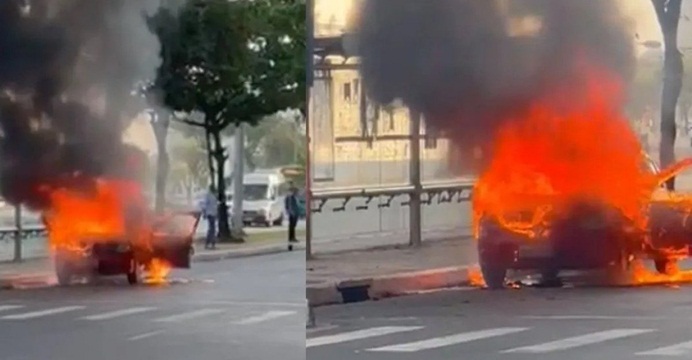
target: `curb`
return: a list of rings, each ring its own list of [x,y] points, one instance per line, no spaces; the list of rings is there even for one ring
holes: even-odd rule
[[[309,303],[311,307],[359,302],[406,295],[413,292],[448,288],[468,285],[469,275],[468,266],[458,266],[411,272],[400,273],[391,275],[344,280],[332,283],[307,287],[306,292]]]
[[[24,275],[17,275],[0,279],[0,290],[32,289],[36,288],[47,287],[58,283],[53,273],[38,273],[40,274]]]
[[[287,248],[287,244],[277,244],[275,245],[270,245],[245,249],[221,250],[203,253],[195,253],[192,257],[192,262],[209,262],[237,258],[250,257],[275,254],[289,252]],[[293,251],[305,251],[305,245],[301,243],[294,245]]]

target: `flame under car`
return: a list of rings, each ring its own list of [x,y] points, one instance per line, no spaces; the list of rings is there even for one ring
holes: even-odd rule
[[[157,260],[173,268],[190,268],[193,251],[193,236],[196,230],[200,217],[198,213],[178,213],[157,219],[153,225],[152,231],[146,242],[132,240],[120,237],[104,238],[90,238],[80,239],[79,248],[58,246],[55,250],[55,269],[59,285],[70,285],[76,276],[91,279],[97,276],[105,276],[126,275],[129,283],[133,285],[142,281],[143,273],[151,268]]]
[[[480,267],[487,287],[493,289],[504,287],[508,270],[533,270],[540,273],[544,281],[556,281],[561,270],[584,270],[612,268],[626,270],[635,259],[649,259],[654,261],[657,271],[665,275],[677,270],[677,260],[688,255],[692,242],[692,222],[688,221],[692,204],[690,198],[667,190],[661,186],[654,191],[650,201],[642,211],[646,212],[647,224],[643,232],[617,209],[597,201],[576,201],[559,213],[551,212],[541,215],[544,221],[539,224],[533,220],[539,210],[534,208],[511,214],[511,220],[482,216],[478,219],[477,242]],[[647,157],[645,163],[647,170],[660,179],[660,183],[690,166],[690,160],[684,160],[662,173],[653,161]],[[509,228],[504,225],[508,222],[531,224],[523,228]]]

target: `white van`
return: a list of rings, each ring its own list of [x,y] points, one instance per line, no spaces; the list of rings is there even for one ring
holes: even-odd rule
[[[283,225],[285,217],[284,212],[284,200],[285,196],[286,180],[280,173],[270,172],[266,173],[262,172],[256,172],[245,175],[243,179],[244,194],[243,205],[243,221],[246,226],[254,224],[260,224],[267,227]]]

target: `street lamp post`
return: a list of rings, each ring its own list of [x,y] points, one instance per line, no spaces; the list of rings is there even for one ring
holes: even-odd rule
[[[305,111],[306,117],[306,140],[307,144],[306,165],[306,197],[305,201],[306,211],[306,260],[312,259],[312,213],[311,209],[312,205],[312,159],[311,152],[312,148],[311,127],[311,93],[314,77],[314,68],[313,64],[314,58],[314,0],[306,0],[306,23],[307,27],[306,56],[306,74],[307,78],[306,89],[306,107]]]

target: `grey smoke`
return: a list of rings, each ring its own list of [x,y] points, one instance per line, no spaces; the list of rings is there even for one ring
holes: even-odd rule
[[[519,114],[535,96],[549,92],[559,83],[571,82],[577,90],[581,80],[575,70],[575,59],[580,52],[619,75],[626,81],[631,77],[635,63],[632,32],[613,0],[509,0],[503,11],[500,0],[364,0],[356,26],[365,87],[374,101],[385,104],[399,98],[409,106],[423,113],[430,125],[447,132],[461,144],[472,146],[482,143],[509,114]],[[510,35],[506,26],[509,16],[531,16],[544,22],[537,33],[518,37]]]
[[[121,142],[121,134],[132,115],[143,109],[144,103],[129,94],[137,82],[154,78],[160,63],[160,44],[147,25],[147,17],[153,15],[166,0],[1,0],[0,8],[0,194],[12,203],[22,203],[39,208],[47,206],[45,194],[37,189],[44,187],[60,187],[87,188],[91,180],[102,175],[133,176],[137,169],[127,162],[142,154]]]

